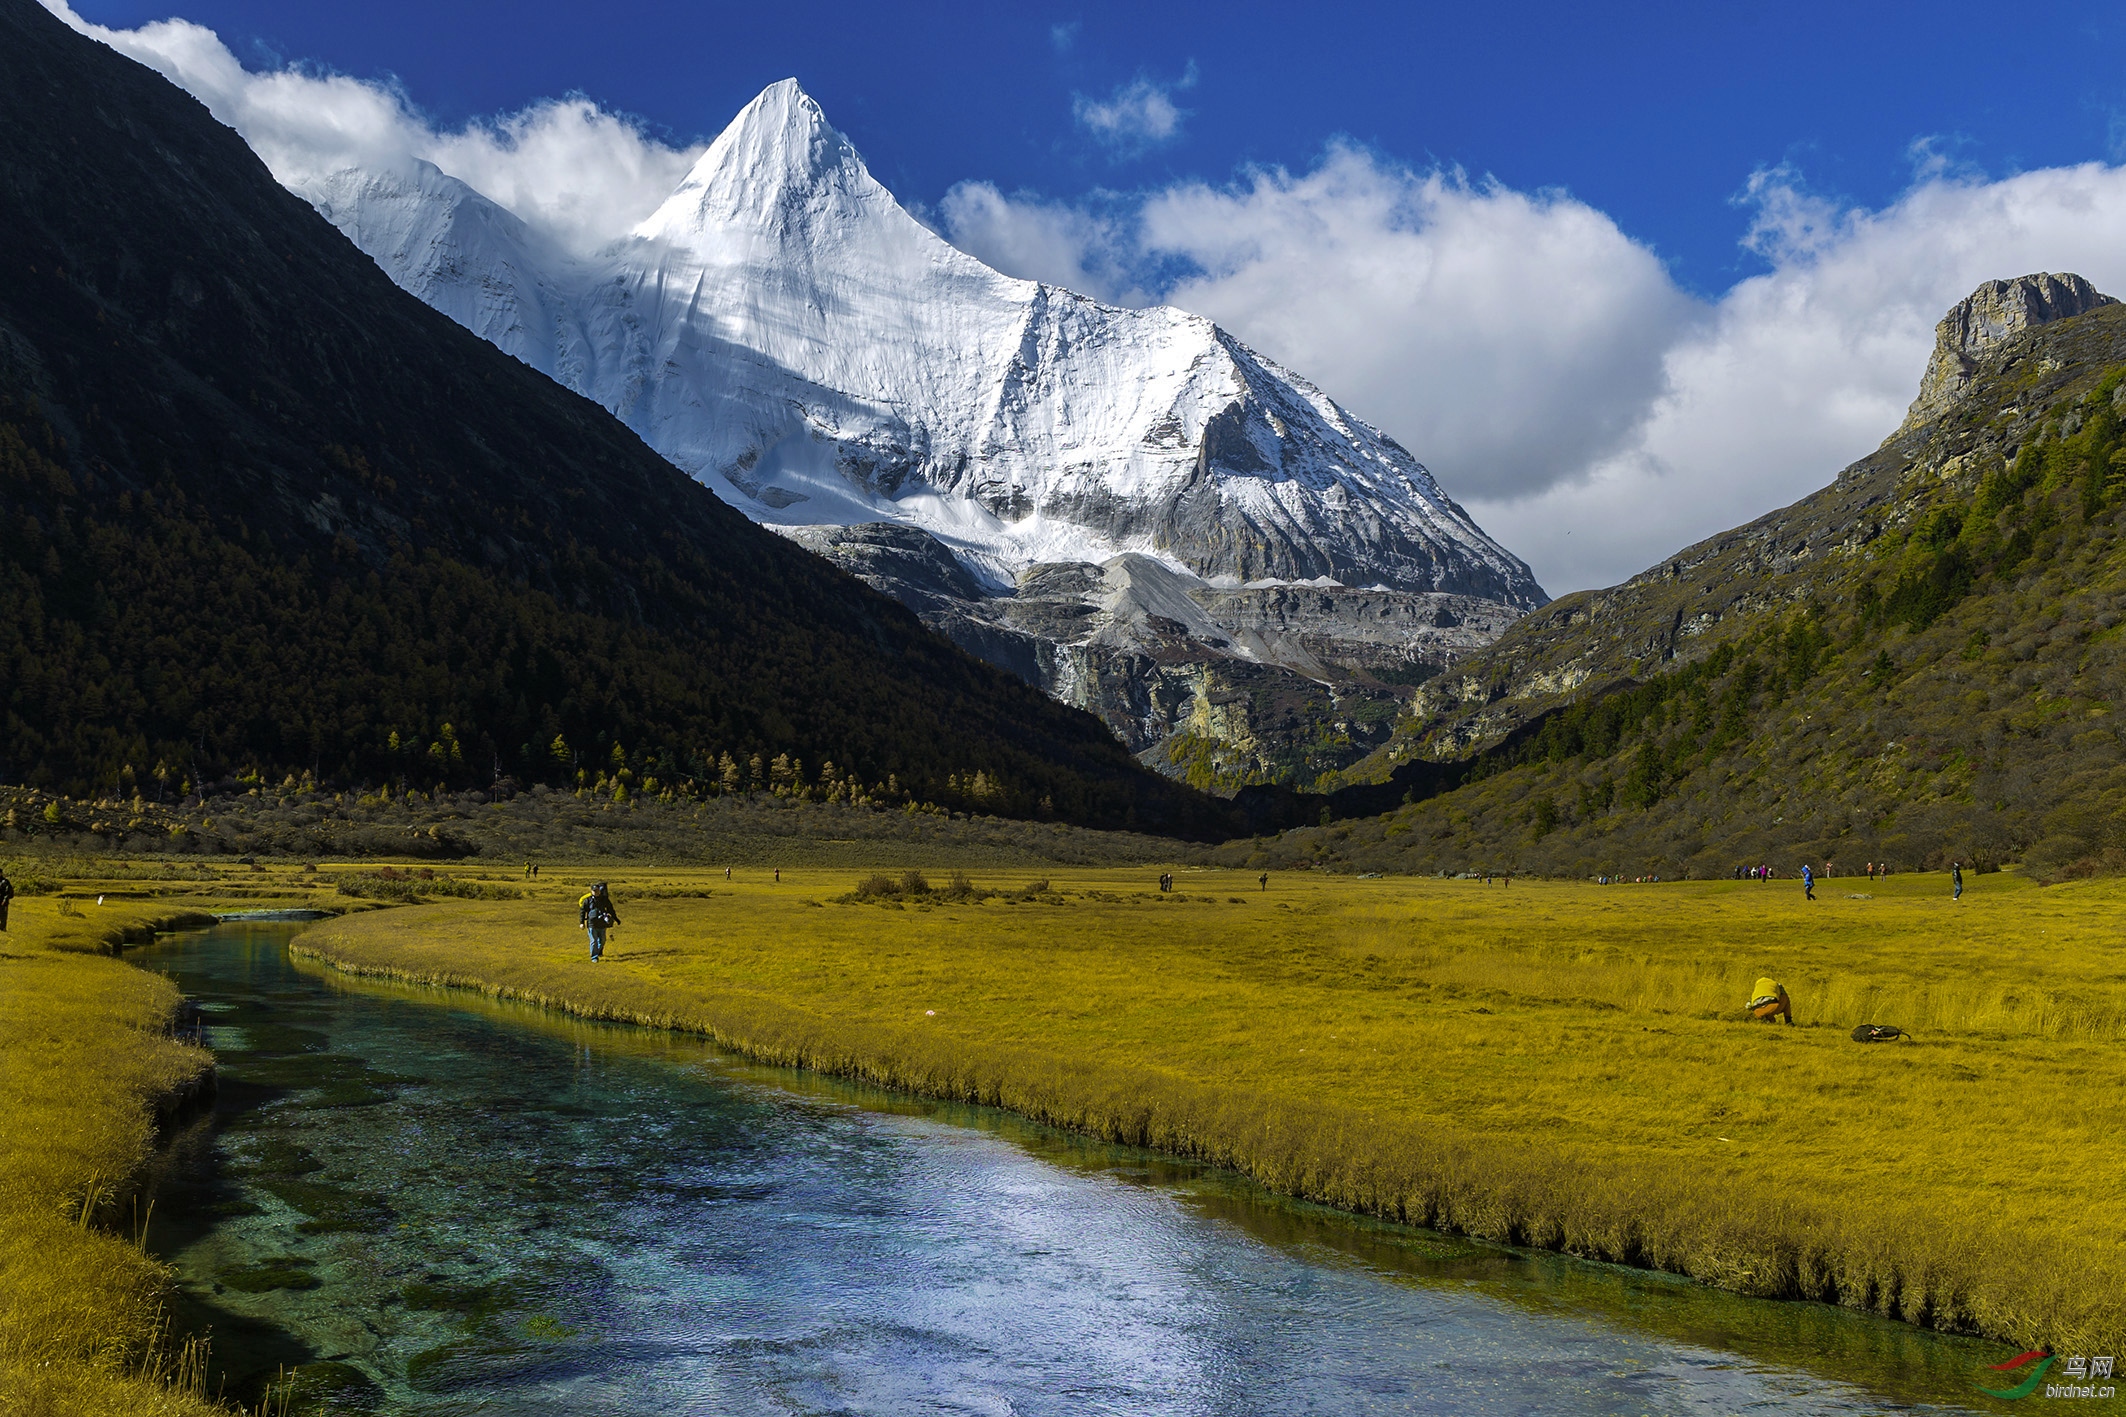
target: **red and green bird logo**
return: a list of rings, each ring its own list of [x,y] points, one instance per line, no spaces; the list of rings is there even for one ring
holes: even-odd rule
[[[2034,1362],[2035,1366],[2023,1380],[2010,1388],[1998,1390],[1979,1385],[1977,1390],[1989,1396],[2009,1400],[2017,1400],[2031,1395],[2038,1387],[2056,1358],[2044,1350],[2030,1350],[2000,1364],[1990,1365],[1989,1370],[2013,1373]]]

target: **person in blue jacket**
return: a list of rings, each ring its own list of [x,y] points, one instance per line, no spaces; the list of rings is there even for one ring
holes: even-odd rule
[[[1814,901],[1814,877],[1812,867],[1805,863],[1802,869],[1802,881],[1804,888],[1806,900]]]

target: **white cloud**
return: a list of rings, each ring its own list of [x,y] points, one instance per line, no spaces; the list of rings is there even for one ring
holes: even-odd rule
[[[1803,497],[1872,449],[1903,419],[1943,312],[1982,281],[2043,270],[2080,272],[2106,291],[2126,295],[2126,169],[2095,163],[1988,180],[1915,146],[1913,185],[1882,211],[1849,208],[1813,194],[1785,168],[1752,174],[1740,199],[1755,210],[1745,244],[1773,267],[1707,302],[1679,290],[1655,256],[1598,211],[1561,194],[1525,194],[1449,172],[1404,169],[1342,144],[1304,175],[1266,169],[1224,188],[1189,182],[1141,196],[1133,215],[1106,203],[1096,213],[983,188],[980,201],[944,211],[952,237],[997,266],[1107,294],[1149,295],[1213,317],[1409,446],[1499,539],[1528,559],[1551,592],[1615,583],[1693,542]]]
[[[940,234],[995,269],[1023,279],[1039,279],[1122,305],[1155,304],[1155,298],[1141,287],[1129,266],[1128,242],[1118,221],[1089,208],[1045,201],[1030,195],[1007,196],[991,182],[956,183],[939,205]]]
[[[1550,589],[1612,583],[1697,540],[1798,500],[1878,445],[1901,422],[1932,347],[1934,326],[1947,308],[1984,281],[2046,270],[2079,272],[2109,294],[2126,291],[2126,169],[2092,163],[1989,180],[1926,169],[1901,199],[1879,211],[1839,209],[1811,199],[1788,174],[1763,174],[1748,189],[1759,209],[1751,240],[1775,262],[1774,270],[1735,285],[1665,357],[1666,389],[1651,404],[1630,447],[1587,465],[1534,497],[1502,498],[1448,471],[1488,529],[1536,564]]]
[[[1135,157],[1178,138],[1189,112],[1174,103],[1172,93],[1193,87],[1197,79],[1197,68],[1192,60],[1181,80],[1165,85],[1143,75],[1117,88],[1103,101],[1080,94],[1073,95],[1073,116],[1080,126],[1118,157]]]
[[[1354,147],[1336,145],[1312,172],[1257,171],[1238,187],[1184,184],[1153,196],[1143,207],[1138,238],[1150,256],[1179,260],[1188,273],[1164,290],[1165,299],[1217,320],[1324,387],[1357,413],[1399,435],[1422,429],[1421,456],[1447,469],[1481,465],[1486,492],[1507,495],[1534,491],[1557,479],[1559,468],[1581,465],[1620,446],[1661,384],[1662,355],[1694,314],[1656,257],[1595,210],[1560,194],[1524,194],[1438,170],[1418,172],[1389,165]]]
[[[674,148],[650,137],[634,122],[581,98],[541,101],[513,115],[447,132],[432,126],[394,86],[295,68],[248,71],[210,29],[185,21],[168,19],[128,31],[86,23],[62,0],[43,1],[64,23],[160,72],[206,104],[215,117],[240,133],[282,183],[298,189],[310,180],[350,166],[391,167],[416,159],[429,161],[501,203],[572,250],[587,250],[626,232],[677,186],[702,147]]]

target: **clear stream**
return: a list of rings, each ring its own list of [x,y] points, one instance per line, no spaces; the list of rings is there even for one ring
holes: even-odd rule
[[[1283,1201],[1230,1174],[1082,1141],[988,1109],[929,1103],[750,1064],[683,1036],[575,1021],[462,993],[359,982],[289,957],[293,925],[225,924],[141,952],[203,1005],[221,1070],[217,1103],[180,1130],[160,1158],[150,1244],[180,1271],[179,1325],[211,1330],[227,1393],[252,1396],[284,1367],[332,1410],[435,1414],[977,1413],[981,1414],[1786,1413],[1961,1410],[1980,1367],[2005,1351],[1820,1306],[1744,1300],[1660,1276],[1462,1242]]]

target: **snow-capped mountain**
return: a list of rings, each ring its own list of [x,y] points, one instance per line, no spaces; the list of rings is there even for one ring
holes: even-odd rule
[[[303,194],[408,291],[623,419],[654,448],[755,520],[778,528],[898,598],[964,646],[1099,714],[1146,757],[1177,733],[1236,747],[1220,773],[1302,777],[1362,753],[1383,712],[1339,707],[1353,695],[1385,701],[1546,600],[1524,563],[1489,538],[1404,448],[1209,321],[1173,308],[1126,309],[999,273],[950,245],[904,210],[794,80],[763,91],[712,144],[669,198],[627,237],[587,257],[567,254],[479,191],[431,166],[345,171],[308,185]]]
[[[633,236],[582,262],[546,247],[509,212],[431,166],[401,173],[341,172],[305,194],[407,289],[500,346],[614,411],[659,451],[759,521],[786,526],[902,521],[934,533],[1000,589],[1037,562],[1100,561],[1126,551],[1143,552],[1219,584],[1313,580],[1481,595],[1525,610],[1545,600],[1525,565],[1490,539],[1403,448],[1207,320],[1172,308],[1120,309],[1053,286],[1001,276],[909,216],[795,81],[782,81],[749,104]]]

